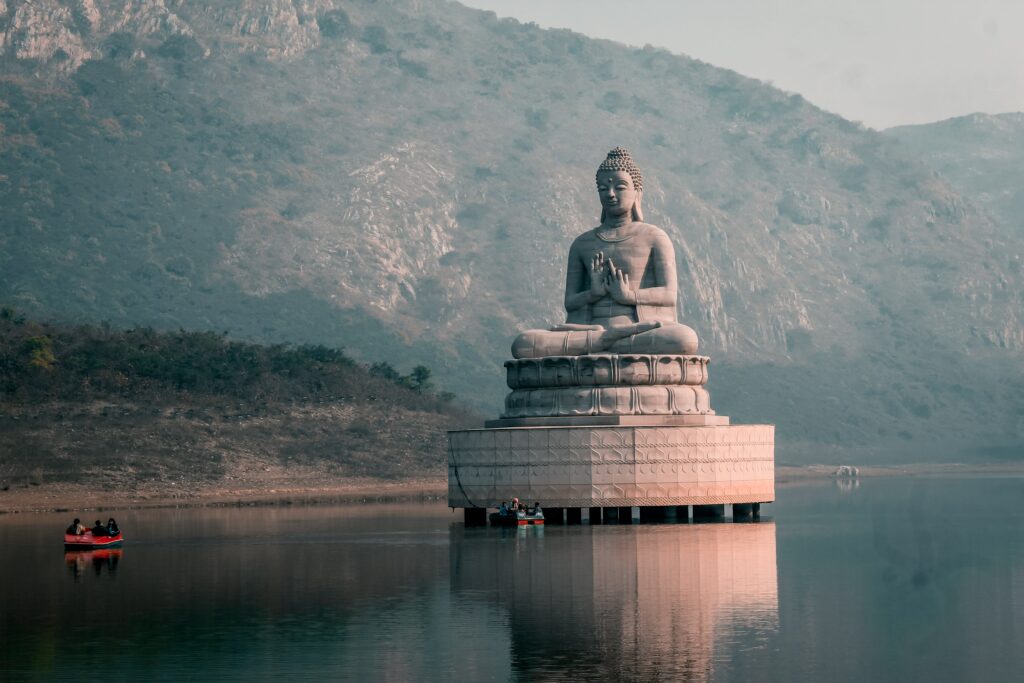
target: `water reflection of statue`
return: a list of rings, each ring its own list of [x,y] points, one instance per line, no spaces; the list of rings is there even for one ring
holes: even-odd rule
[[[560,535],[556,544],[530,533],[521,534],[516,543],[483,543],[479,537],[463,538],[464,528],[453,527],[450,547],[452,592],[463,598],[499,606],[509,625],[515,678],[663,680],[709,681],[715,661],[729,654],[716,651],[716,638],[730,629],[742,629],[748,638],[754,633],[766,634],[778,628],[778,609],[775,527],[770,521],[753,524],[648,525],[631,528],[629,534],[599,533],[578,527]]]
[[[565,290],[566,322],[547,330],[528,330],[517,337],[512,348],[514,358],[534,358],[550,356],[572,356],[596,353],[695,354],[699,343],[694,330],[677,322],[677,283],[674,250],[668,237],[660,228],[643,222],[641,203],[643,188],[641,173],[627,150],[618,147],[610,151],[595,175],[602,208],[601,225],[579,236],[571,246],[568,259]]]

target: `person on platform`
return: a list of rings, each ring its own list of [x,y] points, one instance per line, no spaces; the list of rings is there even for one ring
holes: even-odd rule
[[[70,526],[66,529],[66,533],[74,535],[80,535],[84,534],[86,530],[84,526],[81,522],[79,518],[75,518]]]
[[[106,527],[102,524],[100,520],[96,520],[94,526],[91,530],[92,534],[96,537],[103,536],[107,535]]]

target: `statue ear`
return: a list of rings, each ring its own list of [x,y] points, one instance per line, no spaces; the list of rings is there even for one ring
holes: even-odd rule
[[[632,215],[632,219],[637,222],[643,222],[643,216],[641,203],[643,194],[642,190],[637,192],[636,199],[631,213]]]

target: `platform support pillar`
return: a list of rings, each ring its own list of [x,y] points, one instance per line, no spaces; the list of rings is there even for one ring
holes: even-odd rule
[[[655,522],[665,520],[666,516],[663,506],[640,506],[639,511],[640,522]]]
[[[732,506],[732,516],[734,521],[748,520],[753,517],[753,504],[749,503],[734,503]]]
[[[693,505],[693,513],[694,519],[714,519],[724,517],[724,504],[714,504],[710,505]]]
[[[464,509],[464,521],[466,526],[485,526],[487,522],[487,509],[478,507],[468,507]]]

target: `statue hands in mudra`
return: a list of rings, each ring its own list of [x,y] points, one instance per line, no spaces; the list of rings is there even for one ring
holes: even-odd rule
[[[581,355],[600,353],[695,354],[699,342],[695,331],[677,321],[676,307],[677,287],[674,248],[664,231],[643,222],[641,209],[642,177],[627,150],[617,147],[610,152],[597,171],[596,180],[602,208],[601,225],[579,236],[573,243],[569,252],[565,292],[566,323],[557,325],[549,330],[529,330],[519,335],[512,344],[514,358]]]
[[[603,252],[598,252],[592,259],[589,273],[590,281],[591,301],[598,301],[606,295],[622,305],[635,305],[635,299],[631,296],[630,289],[629,275],[625,270],[617,268],[611,259],[605,259]]]

